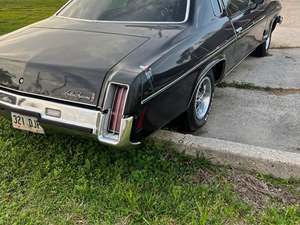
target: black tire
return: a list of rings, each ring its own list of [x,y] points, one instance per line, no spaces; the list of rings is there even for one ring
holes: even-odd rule
[[[193,95],[192,100],[189,107],[185,113],[184,116],[184,127],[186,131],[193,132],[200,128],[204,126],[207,121],[211,109],[213,97],[214,95],[215,83],[213,71],[209,71],[205,76],[199,79],[198,79],[196,87],[195,87]],[[197,117],[196,106],[195,107],[197,96],[197,92],[199,87],[202,83],[204,81],[209,81],[206,79],[209,79],[211,86],[211,90],[210,99],[209,103],[208,108],[204,116],[200,119]]]
[[[253,53],[252,55],[258,57],[264,57],[269,55],[269,51],[272,39],[272,32],[270,32],[270,33],[265,41],[259,46],[257,48]]]

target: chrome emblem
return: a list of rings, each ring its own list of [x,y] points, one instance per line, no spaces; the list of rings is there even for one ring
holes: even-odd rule
[[[68,99],[76,100],[80,101],[81,100],[92,102],[94,102],[96,95],[95,93],[87,93],[80,90],[69,90],[64,93],[65,95]]]

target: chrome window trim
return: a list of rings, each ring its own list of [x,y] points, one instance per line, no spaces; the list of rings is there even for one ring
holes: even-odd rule
[[[71,5],[74,0],[70,0],[60,9],[53,15],[56,17],[61,18],[78,21],[92,22],[95,23],[106,23],[125,24],[183,24],[187,22],[188,21],[191,9],[191,0],[186,0],[187,2],[186,12],[184,20],[179,22],[175,22],[151,21],[118,21],[100,20],[93,20],[76,18],[63,16],[59,15],[70,3]]]
[[[213,10],[215,16],[217,17],[221,17],[224,12],[223,5],[224,4],[221,4],[219,0],[210,0],[211,6]],[[219,13],[215,11],[218,10],[214,7],[214,5],[215,7],[214,2],[218,4],[217,8],[219,9]]]

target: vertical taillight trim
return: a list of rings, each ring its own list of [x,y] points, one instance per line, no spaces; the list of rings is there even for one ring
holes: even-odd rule
[[[113,96],[114,96],[111,103],[111,106],[107,131],[112,134],[117,135],[120,133],[121,124],[124,113],[126,102],[128,90],[127,86],[123,85],[115,84],[111,84],[109,92],[110,91],[114,91]]]
[[[98,136],[98,140],[104,143],[112,145],[122,147],[120,146],[125,146],[130,143],[131,135],[133,127],[133,123],[134,117],[129,115],[130,114],[125,114],[126,112],[127,101],[129,96],[130,86],[126,84],[116,83],[117,82],[112,82],[108,84],[106,92],[103,103],[103,105],[99,119],[99,127],[97,135]],[[120,88],[124,88],[122,93],[118,94],[122,97],[122,101],[121,107],[122,106],[119,110],[122,116],[121,120],[118,122],[120,127],[119,128],[119,133],[117,134],[109,131],[110,122],[111,118],[111,114],[114,102],[117,97],[117,93],[116,91],[118,87]]]

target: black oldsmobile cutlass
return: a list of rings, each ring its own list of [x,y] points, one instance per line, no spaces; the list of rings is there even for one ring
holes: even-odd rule
[[[280,16],[281,4],[279,0],[71,0],[53,16],[45,20],[0,37],[0,112],[11,119],[14,128],[40,133],[60,129],[96,137],[100,142],[116,146],[121,146],[131,143],[138,143],[143,138],[180,116],[183,118],[185,128],[190,131],[194,131],[205,124],[210,110],[215,84],[228,74],[245,58],[252,53],[261,57],[267,55],[273,31],[282,20]]]

